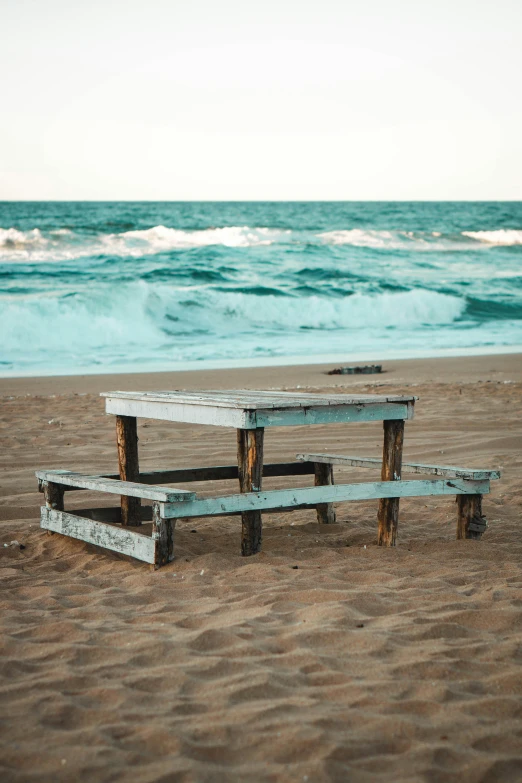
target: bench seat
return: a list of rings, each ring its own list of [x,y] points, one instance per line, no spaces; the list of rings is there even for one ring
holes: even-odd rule
[[[403,472],[435,476],[463,481],[469,486],[469,492],[462,491],[462,484],[456,494],[457,506],[457,539],[480,539],[487,527],[487,521],[482,512],[482,495],[489,492],[489,482],[500,478],[500,470],[471,468],[411,462],[402,462],[401,475],[394,477],[393,483],[410,484],[401,478]],[[318,453],[302,453],[296,455],[297,460],[316,465],[316,476],[326,469],[329,483],[333,484],[333,465],[341,466],[382,469],[382,460],[378,458]],[[335,519],[334,510],[328,509],[328,517]],[[481,481],[486,488],[477,492],[477,487]],[[397,491],[397,499],[407,493]],[[425,494],[445,494],[445,492],[427,492]],[[324,509],[320,515],[324,518],[325,513]],[[390,496],[382,494],[382,498]]]

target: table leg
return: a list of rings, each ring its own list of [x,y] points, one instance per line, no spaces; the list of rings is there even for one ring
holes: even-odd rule
[[[326,463],[314,463],[315,481],[315,486],[334,485],[333,465]],[[318,523],[323,524],[335,524],[336,518],[335,508],[333,503],[320,503],[316,505],[317,519]]]
[[[248,429],[237,429],[239,483],[241,493],[261,491],[263,468],[263,450],[264,428]],[[242,513],[242,526],[241,549],[243,556],[250,556],[260,551],[262,539],[262,517],[260,511],[250,511]]]
[[[383,424],[384,430],[384,441],[381,481],[395,481],[401,479],[403,441],[404,437],[404,420],[385,420]],[[399,512],[399,498],[385,498],[380,500],[378,514],[378,545],[395,546],[397,533]]]
[[[139,482],[138,442],[137,431],[137,422],[136,417],[116,415],[116,424],[119,470],[120,479],[124,481]],[[121,525],[136,526],[141,525],[140,498],[121,496]]]

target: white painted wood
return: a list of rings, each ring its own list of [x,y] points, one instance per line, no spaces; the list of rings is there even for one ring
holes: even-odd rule
[[[491,470],[468,468],[462,468],[454,466],[445,466],[408,462],[402,462],[402,471],[417,474],[436,475],[450,478],[450,477],[475,480],[493,480],[500,479],[500,470]],[[381,469],[382,459],[328,454],[305,454],[296,454],[296,459],[307,462],[307,461],[337,465]]]
[[[140,498],[163,502],[176,502],[194,499],[196,493],[186,490],[158,486],[152,487],[146,484],[110,479],[97,475],[86,475],[64,470],[53,470],[47,471],[41,470],[36,472],[36,477],[41,480],[77,488],[105,492],[120,495]]]
[[[152,471],[140,471],[140,483],[148,485],[160,485],[166,483],[186,483],[204,481],[229,480],[238,479],[238,466],[233,464],[228,466],[215,466],[190,468],[167,469]],[[314,475],[314,468],[312,463],[297,461],[292,463],[264,463],[263,468],[263,476],[267,477],[299,475]],[[119,480],[118,474],[100,474],[101,478]],[[84,488],[62,485],[63,491],[79,491]],[[39,478],[38,483],[39,492],[43,492],[44,482]]]
[[[61,511],[56,511],[41,507],[41,528],[48,530],[130,556],[142,561],[153,564],[155,559],[156,542],[150,537],[137,532],[127,527],[118,527],[81,517]]]
[[[256,427],[255,420],[251,422],[251,416],[247,411],[238,409],[170,401],[148,400],[136,400],[117,397],[106,397],[106,412],[110,414],[123,415],[169,421],[229,427],[239,429],[251,429]]]
[[[101,393],[101,397],[148,402],[156,401],[201,406],[233,408],[249,410],[304,406],[350,405],[395,402],[400,403],[414,403],[417,398],[411,395],[384,395],[360,394],[356,395],[340,394],[318,394],[298,392],[290,392],[247,390],[212,390],[192,392],[188,391],[167,390],[147,392],[119,391]]]
[[[106,413],[179,422],[194,423],[243,429],[266,428],[272,426],[293,426],[302,425],[373,421],[399,419],[409,419],[413,417],[413,403],[348,401],[337,405],[325,404],[314,407],[308,403],[297,402],[292,406],[273,408],[240,409],[221,405],[210,406],[190,402],[142,400],[119,397],[106,397]]]
[[[212,498],[198,499],[184,503],[161,503],[161,515],[166,518],[192,517],[234,514],[252,510],[270,510],[287,509],[341,501],[364,500],[393,497],[410,497],[436,495],[485,494],[489,493],[489,481],[474,481],[458,479],[451,480],[414,480],[390,482],[378,482],[299,488],[233,495]]]

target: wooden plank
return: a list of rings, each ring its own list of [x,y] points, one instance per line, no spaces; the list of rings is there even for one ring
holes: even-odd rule
[[[147,392],[125,392],[121,391],[103,392],[101,396],[107,398],[148,402],[157,401],[197,406],[226,407],[255,410],[259,408],[311,406],[350,405],[393,402],[402,403],[412,403],[418,398],[412,395],[388,395],[360,394],[356,395],[342,394],[319,394],[300,392],[292,392],[257,390],[213,390],[193,392],[170,390]]]
[[[42,489],[44,496],[47,509],[54,510],[63,511],[64,507],[64,490],[60,485],[52,482],[42,482]],[[53,535],[52,531],[47,531],[47,535],[49,536]]]
[[[251,415],[251,419],[258,427],[283,426],[299,426],[319,424],[328,424],[388,420],[403,420],[413,418],[413,404],[391,403],[383,403],[373,404],[361,403],[356,405],[332,405],[319,408],[307,407],[292,409],[259,410]]]
[[[133,557],[142,561],[153,564],[155,560],[156,542],[150,537],[125,527],[118,527],[80,517],[61,511],[56,511],[41,507],[41,528],[51,531]]]
[[[160,508],[158,503],[154,503],[152,509],[152,519],[153,523],[152,538],[155,543],[155,561],[154,559],[155,568],[158,568],[173,560],[174,538],[174,531],[176,520],[166,519],[161,516]]]
[[[37,478],[73,488],[84,489],[141,498],[161,502],[176,502],[194,499],[195,493],[187,490],[164,487],[156,487],[152,489],[149,485],[114,479],[110,479],[97,475],[87,475],[64,470],[57,470],[47,471],[41,470],[36,472]]]
[[[112,524],[121,524],[121,507],[96,507],[94,508],[84,508],[70,510],[76,516]],[[144,506],[142,505],[140,509],[141,519],[142,523],[152,521],[152,506]]]
[[[457,539],[480,539],[487,528],[487,521],[482,512],[482,495],[478,494],[467,496],[457,496]]]
[[[382,461],[381,480],[397,483],[401,480],[403,442],[404,438],[404,421],[391,421],[385,420],[383,424],[384,434],[383,457]],[[381,498],[379,502],[378,519],[378,546],[395,546],[397,533],[399,512],[399,496]]]
[[[138,440],[137,431],[137,422],[136,417],[116,416],[116,428],[119,474],[120,481],[139,482]],[[141,519],[139,511],[141,504],[141,498],[121,494],[121,521],[122,525],[137,526],[141,524]]]
[[[242,409],[238,408],[236,403],[230,400],[225,405],[222,399],[204,404],[199,400],[196,404],[193,400],[185,401],[175,398],[143,396],[138,399],[125,396],[106,396],[106,412],[113,414],[162,420],[230,427],[238,429],[253,429],[272,426],[288,426],[396,419],[408,419],[413,417],[414,398],[401,402],[393,402],[370,395],[365,399],[353,398],[343,399],[339,396],[339,402],[326,401],[320,395],[314,402],[310,398],[271,408],[268,404],[262,409],[263,400],[257,402],[244,400]]]
[[[124,415],[176,422],[182,422],[236,428],[255,428],[255,423],[251,422],[248,414],[245,410],[222,407],[214,405],[198,405],[182,402],[147,400],[137,400],[115,397],[106,397],[106,412],[110,414]]]
[[[154,471],[140,474],[140,480],[145,483],[152,484],[163,482],[168,483],[187,483],[201,481],[239,479],[238,465],[206,467]],[[284,463],[269,463],[263,465],[263,477],[270,477],[302,475],[310,475],[314,473],[313,464],[302,461]]]
[[[409,497],[439,495],[478,494],[487,494],[489,490],[489,481],[483,481],[435,479],[431,480],[412,480],[393,482],[384,481],[353,484],[341,484],[330,486],[297,488],[235,495],[193,500],[185,503],[161,503],[161,513],[163,517],[168,518],[227,515],[253,510],[274,510],[313,507],[320,503],[378,499],[384,497]]]
[[[238,429],[237,434],[238,474],[241,493],[260,492],[262,483],[263,463],[263,447],[264,429],[246,430]],[[260,510],[245,510],[242,515],[241,551],[243,556],[250,556],[260,551],[262,542],[262,519]]]
[[[215,466],[192,468],[171,469],[140,472],[140,484],[151,485],[173,483],[185,483],[214,480],[231,480],[238,479],[238,465]],[[310,462],[298,461],[285,463],[269,463],[263,465],[263,477],[270,477],[302,475],[314,475],[314,465]],[[101,474],[101,478],[119,480],[118,474]],[[84,488],[69,486],[62,486],[63,491],[79,491]],[[39,490],[43,491],[43,481],[39,478]]]
[[[300,392],[277,392],[254,390],[241,390],[236,392],[226,391],[217,391],[209,392],[209,398],[217,401],[232,402],[243,408],[246,403],[253,410],[258,408],[303,407],[314,407],[334,405],[351,405],[371,403],[381,403],[393,402],[404,403],[415,402],[418,398],[412,395],[339,394],[323,394]]]
[[[64,490],[59,484],[51,481],[42,482],[42,490],[44,494],[47,509],[64,510]]]
[[[271,426],[290,426],[338,423],[357,421],[371,421],[389,419],[407,419],[413,417],[413,403],[365,403],[319,406],[315,408],[303,406],[276,409],[252,410],[211,406],[193,405],[189,403],[149,401],[136,401],[128,399],[106,398],[106,413],[163,420],[247,429],[265,428]]]
[[[328,486],[334,484],[333,468],[330,464],[314,463],[315,477],[315,486]],[[321,503],[316,506],[317,518],[319,524],[335,524],[336,518],[334,505],[330,503]]]
[[[499,479],[501,474],[499,470],[491,470],[434,465],[421,463],[402,462],[402,472],[430,475],[478,480],[486,479],[493,480]],[[312,462],[368,468],[382,469],[382,459],[331,454],[312,454],[304,453],[296,455],[296,459],[306,462]]]

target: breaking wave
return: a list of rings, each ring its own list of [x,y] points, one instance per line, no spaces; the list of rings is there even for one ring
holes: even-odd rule
[[[0,262],[27,263],[70,261],[79,258],[104,256],[138,258],[165,252],[217,246],[230,249],[287,244],[323,247],[327,245],[386,250],[433,251],[443,252],[469,250],[477,247],[522,245],[522,230],[509,229],[474,231],[446,234],[436,231],[427,232],[380,230],[356,228],[319,232],[299,232],[294,230],[263,227],[235,226],[215,227],[198,230],[187,230],[158,225],[149,228],[131,230],[119,233],[81,234],[65,227],[46,232],[37,227],[24,232],[14,227],[0,229]]]
[[[451,251],[468,250],[479,243],[501,245],[506,246],[522,244],[522,230],[469,231],[453,234],[443,234],[437,231],[426,232],[354,229],[324,232],[318,235],[324,242],[335,245],[351,245],[355,247],[363,247],[375,249],[400,249],[420,251],[430,250],[439,251]]]
[[[217,245],[232,248],[243,248],[267,245],[283,240],[291,234],[291,230],[280,230],[263,227],[234,226],[190,231],[158,225],[148,229],[102,234],[95,236],[83,236],[65,228],[52,231],[45,235],[38,227],[24,232],[14,228],[0,229],[0,260],[36,262],[53,262],[100,255],[126,257],[139,257],[174,250],[180,250]]]
[[[252,360],[255,365],[259,357],[322,357],[326,351],[337,356],[355,355],[382,359],[393,351],[422,356],[434,351],[493,349],[522,344],[522,228],[522,204],[482,204],[200,203],[4,203],[0,203],[0,363],[1,373],[78,372],[100,369],[161,369],[193,361]]]
[[[472,231],[462,232],[463,235],[487,244],[491,244],[505,246],[522,245],[522,230],[516,230],[498,229],[500,230],[484,231]]]

